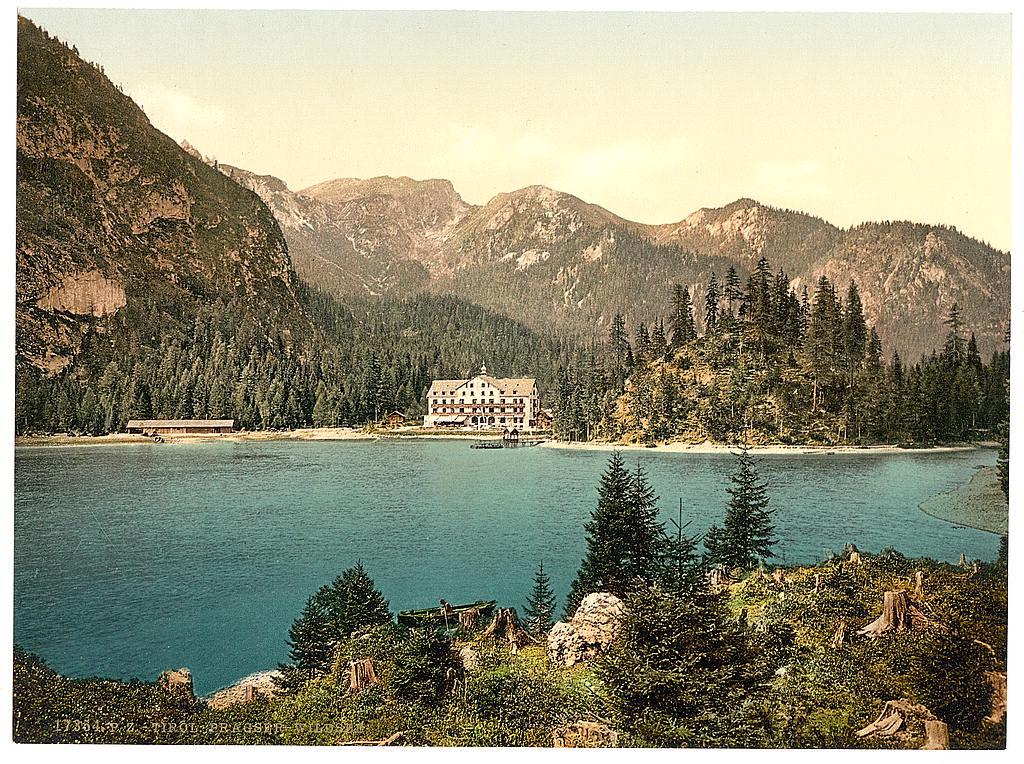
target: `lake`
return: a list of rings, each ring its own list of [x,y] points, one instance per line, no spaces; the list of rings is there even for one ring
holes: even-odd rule
[[[287,630],[311,592],[360,560],[395,610],[434,606],[441,598],[457,603],[492,598],[521,610],[538,562],[543,561],[562,604],[585,548],[583,525],[596,503],[596,485],[608,459],[608,452],[561,449],[471,450],[465,441],[233,441],[196,443],[17,448],[15,458],[15,641],[67,675],[154,679],[164,668],[190,667],[198,693],[207,693],[286,659]],[[905,554],[955,562],[960,557],[994,560],[999,537],[937,520],[918,510],[919,502],[968,481],[977,466],[995,464],[994,450],[958,452],[758,456],[775,510],[779,563],[810,563],[851,541],[870,553],[892,546]],[[693,533],[722,520],[734,458],[727,454],[682,454],[625,451],[630,467],[640,459],[657,493],[664,518],[675,517],[680,496]]]

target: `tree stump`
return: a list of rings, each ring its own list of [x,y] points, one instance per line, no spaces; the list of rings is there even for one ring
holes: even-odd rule
[[[986,671],[985,676],[993,690],[992,695],[990,714],[983,720],[986,722],[997,724],[1004,720],[1007,712],[1007,674],[1002,672]]]
[[[495,612],[491,622],[486,629],[482,632],[482,636],[495,639],[506,639],[514,655],[520,649],[528,644],[538,642],[520,624],[515,608],[499,608]]]
[[[361,660],[350,661],[348,665],[348,674],[349,686],[346,694],[351,695],[369,687],[376,683],[377,679],[371,659],[359,659]]]
[[[939,721],[926,707],[904,700],[891,700],[886,702],[881,712],[875,721],[854,733],[858,737],[876,737],[893,738],[907,742],[927,736],[926,726],[928,722],[935,722]],[[928,737],[929,742],[933,738]]]
[[[837,649],[843,645],[846,639],[847,625],[845,621],[840,621],[832,640],[831,646],[835,649]]]
[[[459,627],[465,631],[472,631],[476,624],[478,611],[474,609],[470,609],[459,612]]]
[[[724,565],[718,565],[708,573],[708,580],[709,588],[714,592],[718,592],[728,588],[732,585],[733,581],[730,576]]]
[[[905,591],[900,590],[884,592],[882,613],[877,619],[858,630],[857,635],[873,638],[881,636],[891,631],[900,632],[937,625],[926,617],[910,600]]]
[[[926,743],[920,750],[950,750],[948,725],[944,722],[937,720],[924,720],[924,726],[926,738]]]
[[[814,585],[813,593],[818,594],[820,590],[821,579],[820,574],[815,574]]]
[[[924,593],[923,585],[924,575],[923,571],[915,571],[914,594],[917,599],[923,599]]]

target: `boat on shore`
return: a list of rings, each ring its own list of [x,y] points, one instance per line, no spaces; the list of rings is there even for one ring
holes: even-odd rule
[[[448,607],[440,606],[416,610],[400,611],[397,616],[397,621],[400,625],[411,626],[422,626],[444,624],[446,615],[452,625],[457,624],[461,613],[471,611],[475,611],[478,616],[486,617],[491,615],[497,601],[478,601],[473,603]]]

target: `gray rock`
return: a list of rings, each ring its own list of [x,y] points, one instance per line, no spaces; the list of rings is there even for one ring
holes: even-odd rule
[[[597,592],[585,597],[570,621],[556,623],[548,637],[548,656],[553,663],[569,666],[589,660],[606,651],[621,632],[625,611],[624,603],[617,597],[609,593]]]

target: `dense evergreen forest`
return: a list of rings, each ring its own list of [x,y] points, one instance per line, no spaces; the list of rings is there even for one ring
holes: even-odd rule
[[[773,273],[764,257],[743,285],[732,267],[721,282],[713,273],[701,300],[677,285],[665,310],[665,318],[650,326],[641,323],[630,332],[621,316],[614,318],[606,341],[590,347],[581,364],[562,370],[554,393],[555,435],[570,440],[602,439],[633,442],[690,441],[814,444],[928,443],[960,441],[987,436],[1008,417],[1009,351],[999,351],[985,364],[957,303],[947,307],[948,334],[941,348],[914,362],[887,355],[874,329],[867,326],[856,282],[849,283],[844,300],[826,276],[820,277],[812,296],[806,286],[798,295],[785,272]]]
[[[433,378],[464,378],[485,363],[497,375],[537,376],[540,385],[550,385],[559,366],[568,363],[565,344],[539,336],[517,322],[457,298],[422,295],[414,297],[339,301],[308,289],[299,295],[304,315],[256,313],[241,303],[218,301],[172,315],[135,301],[91,329],[74,364],[51,378],[22,362],[17,368],[17,432],[72,432],[92,434],[120,431],[131,418],[233,418],[238,429],[285,429],[309,426],[365,425],[396,409],[412,416],[422,413],[424,394]]]
[[[74,364],[51,378],[22,362],[17,373],[17,433],[66,432],[97,434],[122,430],[130,418],[233,418],[239,429],[287,429],[312,426],[366,425],[395,409],[413,417],[423,413],[425,392],[433,378],[465,378],[485,363],[498,376],[535,376],[554,415],[554,434],[561,439],[660,442],[668,440],[805,444],[938,443],[989,437],[1008,416],[1009,351],[1003,349],[984,362],[957,304],[948,306],[948,335],[940,348],[913,363],[886,354],[875,331],[866,325],[857,285],[851,281],[843,298],[827,277],[821,277],[812,296],[805,287],[798,295],[785,272],[772,273],[764,258],[743,286],[732,267],[721,282],[713,273],[701,300],[680,285],[668,296],[662,321],[629,327],[621,316],[614,317],[606,341],[586,344],[539,334],[514,320],[449,295],[339,300],[304,287],[300,292],[301,316],[256,312],[239,303],[216,301],[170,316],[139,300],[92,327]]]

